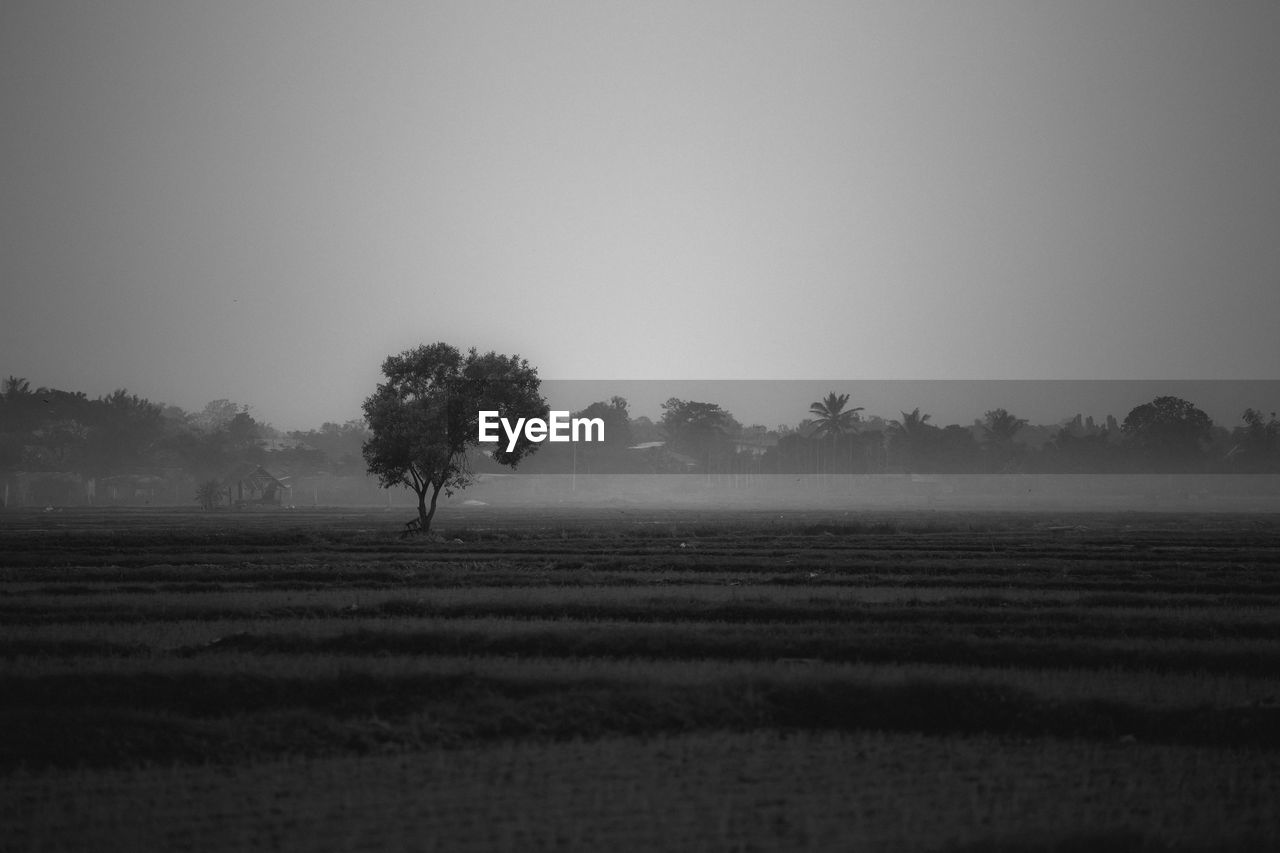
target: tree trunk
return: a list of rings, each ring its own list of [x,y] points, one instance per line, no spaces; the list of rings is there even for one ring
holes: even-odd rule
[[[418,493],[418,508],[420,529],[423,534],[427,533],[436,510],[438,497],[444,483],[437,484],[427,483]],[[429,488],[431,492],[429,507],[427,501],[427,492]]]

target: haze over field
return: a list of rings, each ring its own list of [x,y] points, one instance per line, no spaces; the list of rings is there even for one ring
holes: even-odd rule
[[[251,404],[257,417],[286,430],[356,417],[386,355],[435,339],[526,356],[546,379],[1273,379],[1280,360],[1280,169],[1280,4],[1258,2],[688,3],[301,3],[9,0],[0,7],[0,282],[0,373],[97,396],[119,388],[194,410],[219,397]],[[995,402],[1036,419],[1126,413],[1105,403],[1040,412]],[[893,407],[937,405],[928,397],[868,409],[895,418]],[[976,416],[939,407],[941,422]],[[755,415],[722,399],[746,423]]]

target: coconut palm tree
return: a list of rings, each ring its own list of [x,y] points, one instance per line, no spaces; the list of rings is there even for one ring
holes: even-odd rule
[[[845,408],[850,395],[831,392],[823,400],[812,403],[809,412],[816,417],[814,421],[815,428],[813,434],[820,437],[829,437],[834,440],[847,433],[856,432],[860,418],[858,414],[865,407]]]
[[[831,392],[823,400],[812,403],[809,411],[814,417],[812,436],[830,439],[831,451],[828,461],[828,466],[834,462],[836,444],[844,435],[856,432],[860,418],[858,414],[864,407],[846,408],[850,395]],[[852,454],[853,450],[851,445],[850,452],[852,466]]]
[[[889,429],[889,438],[897,454],[909,470],[914,470],[924,456],[929,432],[937,429],[927,422],[932,418],[929,414],[921,414],[918,407],[911,412],[901,412],[902,418],[891,422]]]
[[[29,382],[24,378],[17,377],[11,374],[8,378],[3,381],[2,392],[0,392],[0,396],[9,401],[31,394]]]
[[[902,418],[891,422],[891,427],[894,431],[909,437],[920,434],[924,429],[931,418],[929,414],[921,414],[918,407],[909,413],[901,412]]]

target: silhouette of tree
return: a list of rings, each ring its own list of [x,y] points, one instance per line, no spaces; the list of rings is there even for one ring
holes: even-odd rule
[[[718,404],[669,398],[662,406],[664,412],[660,422],[670,449],[687,454],[703,464],[708,472],[731,451],[730,438],[740,430],[740,426],[731,414],[721,408]]]
[[[1037,458],[1037,463],[1044,472],[1076,474],[1113,473],[1123,468],[1124,462],[1121,449],[1112,439],[1106,428],[1092,433],[1076,430],[1069,425],[1061,428],[1050,442],[1045,444]]]
[[[93,408],[87,438],[87,462],[93,473],[98,475],[143,466],[162,437],[163,423],[160,406],[131,394],[125,389],[118,389],[110,395],[101,398]]]
[[[429,529],[441,490],[449,495],[473,482],[466,457],[468,448],[479,446],[479,411],[496,411],[513,423],[517,418],[547,417],[547,404],[539,392],[540,383],[536,370],[525,360],[492,352],[480,355],[473,347],[465,357],[455,348],[443,342],[421,346],[387,358],[381,368],[386,379],[363,404],[363,411],[372,434],[361,450],[369,469],[385,488],[402,485],[412,489],[418,497],[419,524],[423,533]],[[497,463],[513,466],[539,446],[522,435],[509,452],[505,441],[492,445],[491,456]]]
[[[932,470],[941,473],[970,473],[980,469],[982,462],[981,455],[982,449],[977,443],[970,429],[955,424],[951,424],[939,430],[931,426],[927,445],[929,449],[928,461]]]
[[[850,432],[856,432],[860,421],[859,412],[863,411],[865,407],[846,408],[850,395],[831,392],[823,400],[812,403],[809,410],[814,417],[814,436],[836,439]]]
[[[1008,472],[1017,467],[1019,453],[1014,441],[1015,436],[1029,422],[1025,419],[1017,418],[1002,407],[984,413],[983,427],[984,431],[984,448],[988,456],[991,469],[998,472]]]
[[[566,450],[573,457],[572,468],[581,473],[621,473],[625,471],[629,462],[627,449],[632,443],[630,419],[628,411],[628,400],[619,396],[614,396],[607,402],[601,401],[593,402],[581,411],[573,413],[572,418],[599,419],[603,424],[603,441],[580,444],[574,441]]]
[[[20,397],[26,396],[31,394],[30,385],[26,379],[17,377],[10,375],[3,383],[3,391],[2,395],[5,400],[15,400]]]
[[[290,438],[302,442],[323,456],[328,472],[342,475],[363,473],[362,445],[371,435],[364,421],[358,418],[341,423],[324,422],[319,430],[293,431],[288,434]]]
[[[1017,433],[1029,422],[1025,419],[1018,418],[1002,408],[984,412],[983,425],[988,443],[1002,444],[1006,445],[1012,443]]]
[[[937,433],[937,428],[927,423],[931,417],[928,413],[922,415],[918,407],[911,412],[901,412],[901,419],[892,421],[889,428],[889,439],[891,450],[897,462],[908,471],[917,471],[927,458],[931,443],[932,434]]]
[[[1280,423],[1275,412],[1270,413],[1269,419],[1259,410],[1247,408],[1242,416],[1243,425],[1234,429],[1231,436],[1233,445],[1226,457],[1233,468],[1259,472],[1271,472],[1280,471]]]
[[[854,442],[847,439],[857,432],[860,421],[859,413],[864,407],[846,408],[850,395],[830,392],[824,399],[811,404],[809,411],[814,417],[809,423],[812,437],[820,442],[825,441],[829,445],[825,450],[825,465],[815,459],[815,468],[833,471],[838,459],[847,460],[849,470],[853,467]],[[819,443],[813,446],[816,455],[824,450]]]
[[[1203,463],[1205,447],[1212,437],[1213,424],[1208,415],[1186,400],[1171,396],[1162,396],[1131,410],[1121,426],[1121,432],[1129,446],[1148,469],[1161,471],[1194,469]]]

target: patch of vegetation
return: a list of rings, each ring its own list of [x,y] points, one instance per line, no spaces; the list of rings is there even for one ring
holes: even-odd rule
[[[0,707],[0,723],[5,731],[0,766],[44,767],[149,762],[246,760],[254,755],[358,752],[389,744],[405,747],[521,737],[560,738],[753,729],[916,732],[929,735],[997,733],[1022,737],[1092,738],[1113,741],[1140,733],[1143,742],[1280,749],[1280,710],[1267,708],[1205,709],[1151,709],[1107,701],[1045,702],[1028,693],[1000,685],[943,683],[861,684],[826,678],[784,682],[744,678],[699,688],[612,680],[540,680],[482,677],[467,673],[393,678],[351,672],[328,678],[261,678],[250,674],[128,675],[4,679],[6,700]]]

